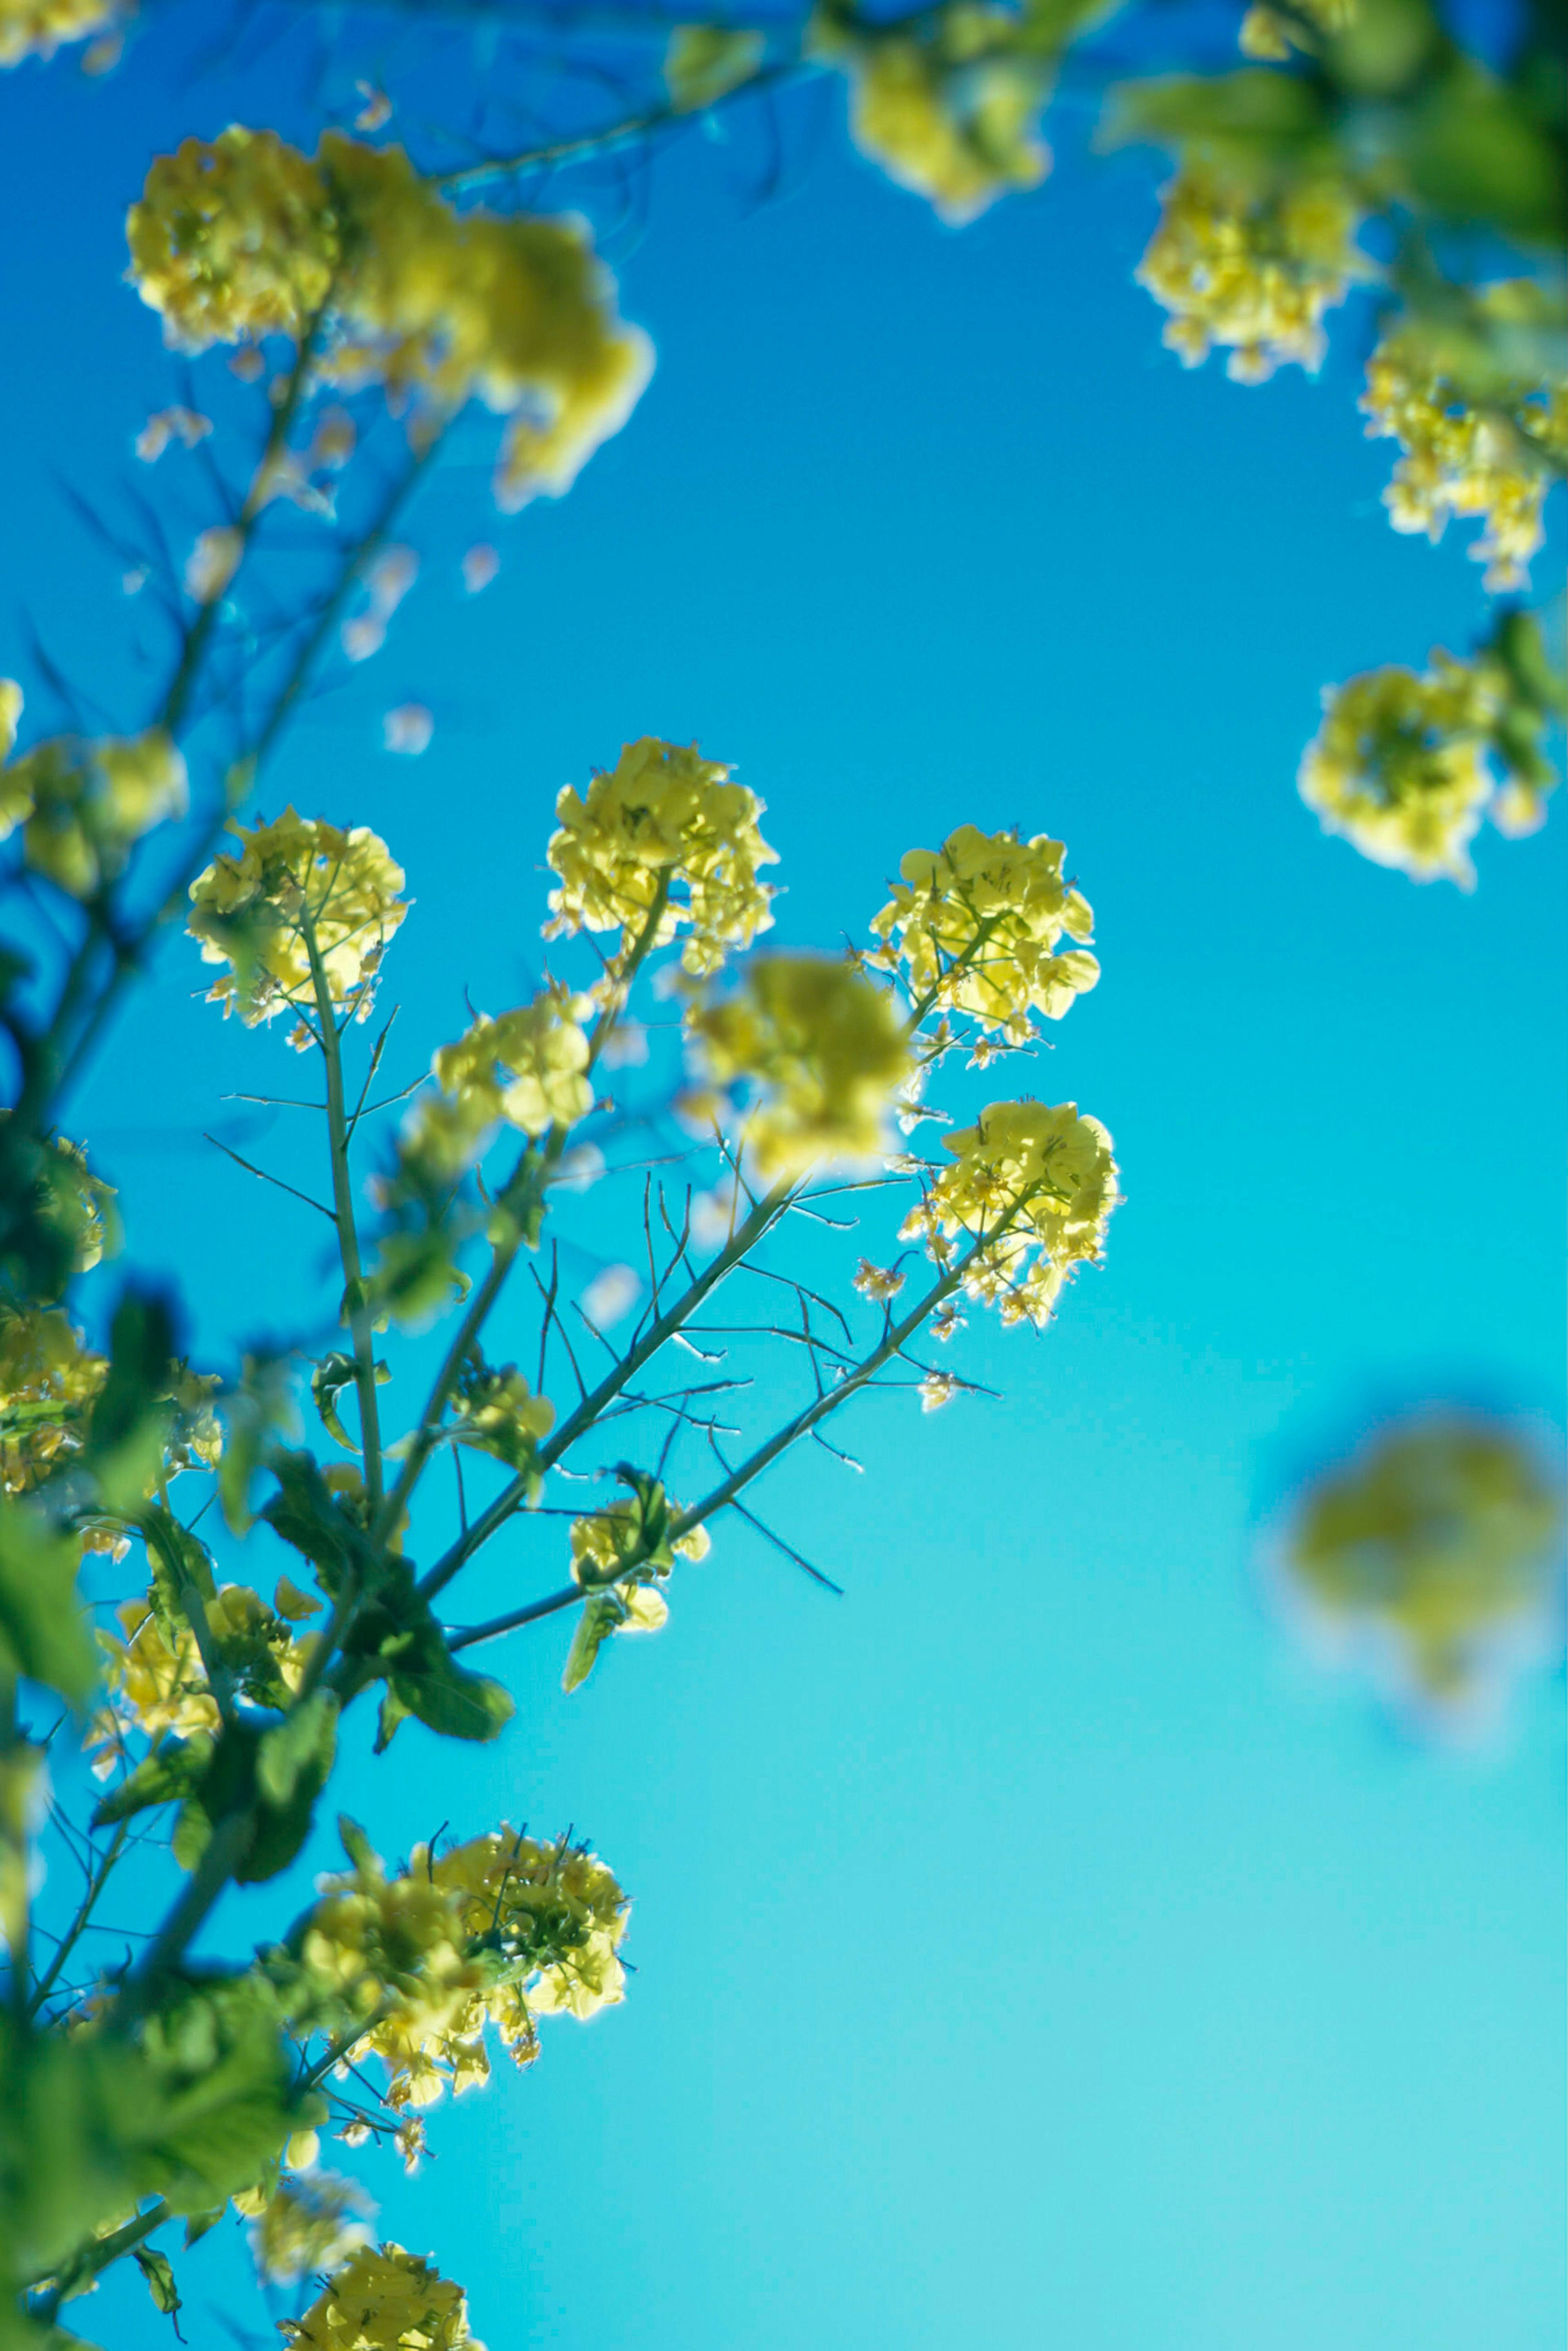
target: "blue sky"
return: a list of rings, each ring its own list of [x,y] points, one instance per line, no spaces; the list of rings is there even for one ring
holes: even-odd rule
[[[602,2342],[625,2351],[1072,2345],[1075,2351],[1373,2351],[1561,2345],[1563,1684],[1538,1684],[1504,1740],[1475,1757],[1424,1750],[1301,1658],[1259,1598],[1260,1529],[1301,1468],[1403,1402],[1468,1397],[1561,1425],[1563,816],[1530,842],[1480,841],[1478,893],[1416,888],[1319,835],[1291,781],[1325,682],[1469,639],[1485,622],[1479,566],[1389,531],[1379,501],[1389,452],[1362,439],[1353,404],[1366,320],[1346,315],[1322,377],[1248,391],[1177,367],[1131,273],[1154,221],[1155,161],[1086,162],[1071,117],[1053,183],[956,235],[849,154],[831,120],[764,204],[737,196],[734,152],[696,139],[660,169],[645,233],[613,245],[625,310],[653,336],[660,364],[636,417],[564,501],[499,525],[486,503],[485,434],[464,440],[408,528],[425,567],[385,653],[307,719],[267,794],[386,835],[419,902],[393,951],[403,1073],[534,965],[553,795],[641,732],[702,741],[767,799],[790,944],[860,934],[901,853],[967,820],[1057,833],[1096,911],[1103,975],[1031,1083],[1111,1126],[1127,1192],[1106,1256],[1040,1343],[971,1322],[960,1366],[1005,1392],[923,1420],[907,1396],[865,1405],[852,1433],[864,1479],[801,1459],[770,1481],[773,1516],[847,1587],[834,1602],[737,1525],[675,1587],[674,1622],[563,1701],[553,1628],[494,1653],[519,1714],[495,1749],[460,1753],[408,1730],[382,1764],[350,1763],[347,1799],[392,1850],[437,1824],[576,1823],[634,1892],[632,1997],[586,2030],[558,2023],[537,2069],[433,2118],[438,2158],[413,2184],[367,2162],[386,2231],[461,2277],[490,2347]],[[23,612],[129,725],[141,705],[115,571],[65,510],[59,477],[102,507],[131,475],[134,431],[172,392],[153,319],[121,285],[120,217],[152,152],[238,116],[309,135],[291,53],[182,80],[155,40],[100,86],[61,66],[0,85],[12,359],[1,388],[7,550],[0,666],[28,677]],[[75,1119],[120,1186],[137,1257],[182,1279],[207,1349],[321,1311],[315,1233],[200,1144],[219,1093],[290,1086],[301,1065],[193,1001],[194,953],[172,943],[100,1061]],[[243,2304],[244,2249],[224,2238],[188,2266],[192,2340]],[[80,2308],[86,2331],[129,2351],[168,2339],[135,2280]],[[550,1536],[532,1531],[486,1573],[509,1599],[560,1582]],[[436,715],[422,760],[380,749],[380,712],[416,697]],[[465,601],[456,561],[481,537],[503,551],[497,585]],[[239,1949],[263,1915],[236,1902],[219,1926]],[[301,1165],[281,1123],[245,1146]]]

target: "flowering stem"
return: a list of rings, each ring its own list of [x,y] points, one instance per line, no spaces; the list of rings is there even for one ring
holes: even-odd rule
[[[61,1975],[73,1949],[89,1923],[93,1911],[130,1834],[130,1822],[120,1823],[87,1887],[72,1920],[47,1967],[36,1986],[27,2008],[28,2020],[36,2017]]]
[[[373,1519],[382,1503],[382,1449],[371,1317],[367,1302],[355,1217],[347,1135],[347,1115],[342,1073],[340,1031],[309,908],[301,907],[300,925],[310,968],[325,1068],[326,1107],[336,1224],[345,1286],[344,1312],[352,1338],[368,1508]]]
[[[530,1145],[524,1152],[497,1203],[497,1229],[490,1268],[468,1307],[437,1373],[415,1437],[383,1510],[378,1534],[383,1541],[395,1526],[440,1437],[443,1415],[466,1360],[511,1270],[525,1237],[524,1211],[530,1194],[539,1198],[563,1151],[568,1129],[558,1122],[552,1125],[540,1154]],[[667,907],[671,874],[661,872],[646,916],[629,950],[613,993],[602,1008],[589,1038],[585,1073],[592,1071],[613,1028],[626,991],[655,941]]]

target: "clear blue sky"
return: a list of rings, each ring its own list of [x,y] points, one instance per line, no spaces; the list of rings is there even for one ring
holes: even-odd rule
[[[622,2351],[1555,2351],[1562,2335],[1563,1686],[1539,1684],[1503,1744],[1469,1760],[1418,1749],[1299,1658],[1258,1597],[1258,1529],[1301,1466],[1403,1401],[1469,1395],[1561,1422],[1563,810],[1531,842],[1480,841],[1478,894],[1414,887],[1320,837],[1291,784],[1324,682],[1466,640],[1484,621],[1479,567],[1389,531],[1378,499],[1388,462],[1353,413],[1364,320],[1347,319],[1322,377],[1249,391],[1176,367],[1131,272],[1153,222],[1154,161],[1087,165],[1069,120],[1057,180],[957,235],[858,162],[831,119],[771,203],[737,201],[727,150],[695,140],[659,172],[646,235],[618,246],[625,307],[654,337],[659,371],[632,423],[564,501],[497,528],[478,463],[444,471],[410,529],[426,569],[385,653],[299,732],[267,794],[386,834],[419,902],[394,952],[409,1073],[474,998],[498,1009],[536,949],[552,796],[641,732],[702,740],[768,799],[790,942],[860,932],[900,853],[967,820],[1058,833],[1097,911],[1104,980],[1062,1027],[1039,1091],[1078,1099],[1113,1130],[1128,1193],[1107,1256],[1040,1343],[972,1324],[963,1366],[1006,1395],[921,1420],[908,1398],[863,1410],[863,1481],[805,1459],[773,1480],[774,1514],[848,1586],[835,1603],[737,1526],[678,1585],[668,1635],[627,1649],[569,1704],[553,1630],[497,1653],[520,1711],[497,1748],[467,1753],[409,1732],[349,1796],[386,1845],[509,1816],[588,1834],[634,1892],[632,1997],[587,2030],[558,2024],[537,2069],[432,2117],[438,2158],[414,2184],[367,2160],[387,2231],[462,2278],[490,2349],[596,2343]],[[0,667],[29,676],[22,614],[131,722],[140,707],[114,572],[65,508],[56,477],[108,504],[144,414],[174,395],[153,319],[121,285],[120,217],[152,152],[237,118],[307,130],[291,50],[183,83],[153,40],[99,87],[62,65],[0,81],[0,167],[8,232]],[[297,1078],[301,1065],[192,1002],[194,955],[176,945],[115,1035],[77,1120],[121,1187],[136,1254],[189,1284],[207,1349],[318,1310],[313,1233],[202,1146],[217,1093]],[[251,2309],[238,2240],[188,2265],[190,2340]],[[112,2351],[162,2351],[165,2330],[133,2279],[78,2312]],[[438,721],[422,761],[382,753],[378,713],[416,696]],[[496,1589],[523,1599],[561,1580],[544,1538],[501,1562]],[[477,603],[457,592],[457,555],[494,536],[505,569]],[[262,1921],[236,1902],[220,1922],[235,1949]]]

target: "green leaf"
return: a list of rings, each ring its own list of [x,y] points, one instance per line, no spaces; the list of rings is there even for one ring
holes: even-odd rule
[[[562,1690],[570,1695],[586,1681],[604,1644],[624,1620],[625,1611],[612,1587],[591,1593],[582,1605],[562,1677]]]
[[[76,1582],[79,1548],[77,1538],[56,1526],[37,1506],[19,1501],[0,1501],[0,1663],[57,1691],[76,1706],[86,1702],[97,1683],[97,1656],[78,1601]]]
[[[117,1306],[110,1324],[110,1367],[92,1416],[89,1455],[105,1508],[131,1514],[138,1511],[162,1460],[171,1414],[166,1394],[178,1345],[172,1305],[162,1292],[127,1286]]]
[[[442,1644],[439,1652],[413,1667],[396,1669],[388,1676],[389,1690],[401,1707],[440,1735],[475,1741],[493,1740],[515,1715],[515,1700],[499,1682],[459,1667]]]
[[[371,1842],[363,1828],[348,1814],[340,1813],[338,1819],[338,1831],[347,1856],[354,1869],[364,1871],[378,1866],[378,1858]]]
[[[290,1804],[301,1784],[315,1775],[318,1789],[326,1781],[335,1754],[339,1706],[335,1696],[320,1689],[302,1704],[294,1708],[280,1725],[263,1733],[257,1752],[256,1785],[267,1803],[280,1808]]]
[[[303,1452],[277,1450],[267,1463],[277,1479],[279,1491],[266,1504],[261,1515],[286,1540],[311,1562],[325,1590],[334,1598],[353,1581],[364,1591],[374,1582],[378,1557],[358,1528],[337,1505],[314,1458]]]
[[[167,1635],[183,1630],[191,1622],[191,1595],[204,1603],[217,1596],[212,1557],[206,1547],[162,1504],[145,1504],[136,1516],[142,1531],[151,1574],[151,1600],[162,1631]]]
[[[172,2263],[165,2254],[142,2245],[133,2248],[134,2258],[146,2281],[155,2307],[162,2314],[173,2318],[183,2305],[175,2281]]]
[[[311,1395],[324,1427],[346,1450],[358,1456],[361,1450],[344,1426],[337,1408],[337,1399],[345,1388],[352,1387],[357,1376],[356,1364],[349,1354],[335,1351],[318,1362],[311,1374]],[[385,1364],[378,1361],[373,1367],[376,1384],[384,1384],[391,1375]]]
[[[211,1753],[211,1740],[194,1740],[187,1742],[167,1742],[143,1759],[124,1781],[102,1798],[93,1813],[91,1824],[95,1831],[131,1817],[155,1805],[186,1797],[200,1781]]]
[[[298,1418],[290,1386],[290,1358],[282,1354],[246,1354],[240,1381],[224,1404],[225,1442],[218,1470],[219,1499],[229,1530],[238,1536],[247,1532],[254,1520],[248,1501],[255,1476],[271,1454],[278,1435],[297,1431]]]

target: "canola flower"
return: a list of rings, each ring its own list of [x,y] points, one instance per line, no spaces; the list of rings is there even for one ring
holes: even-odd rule
[[[0,69],[16,67],[30,57],[48,60],[62,47],[86,40],[99,41],[111,37],[129,11],[121,0],[0,0]]]
[[[268,2195],[235,2199],[242,2213],[254,2202],[250,2234],[253,2255],[259,2274],[270,2283],[290,2285],[310,2273],[337,2270],[371,2243],[372,2233],[366,2217],[367,2200],[356,2184],[336,2174],[315,2169],[287,2174]]]
[[[1014,831],[988,835],[971,824],[956,830],[938,852],[911,851],[901,862],[902,881],[870,925],[883,944],[870,959],[899,974],[918,1006],[967,1014],[985,1030],[998,1031],[1012,1044],[1029,1041],[1032,1014],[1056,1019],[1100,977],[1097,959],[1084,947],[1093,930],[1088,902],[1062,880],[1063,844],[1042,834],[1025,841]]]
[[[201,944],[204,961],[228,966],[207,996],[253,1027],[284,1008],[316,1010],[308,938],[312,935],[333,1010],[342,1017],[368,1018],[384,949],[407,912],[402,874],[379,837],[363,826],[345,831],[320,820],[304,820],[290,807],[276,820],[237,827],[238,852],[224,852],[191,885],[187,929]],[[308,1046],[311,1034],[302,1022],[290,1041]]]
[[[80,1453],[90,1423],[91,1410],[108,1375],[108,1359],[89,1350],[65,1313],[56,1308],[0,1313],[0,1491],[10,1497],[32,1492]]]
[[[745,947],[771,925],[771,887],[758,880],[758,869],[778,860],[758,829],[765,805],[749,789],[733,782],[730,767],[705,759],[692,747],[644,737],[624,747],[613,770],[594,772],[586,795],[566,786],[556,802],[559,826],[549,845],[548,861],[560,885],[551,893],[546,936],[618,930],[633,941],[644,930],[661,891],[664,900],[651,946],[664,946],[685,930],[683,967],[695,976],[717,970],[728,947]]]
[[[1051,153],[1038,131],[1039,116],[1051,91],[1051,52],[1031,38],[1028,20],[1009,9],[970,0],[968,5],[945,6],[897,30],[873,27],[831,4],[817,7],[807,28],[806,51],[848,76],[850,133],[857,148],[898,184],[927,199],[944,220],[956,226],[971,221],[1004,193],[1038,185],[1051,169]]]
[[[457,1041],[438,1050],[432,1063],[437,1091],[422,1098],[409,1122],[407,1148],[417,1160],[455,1172],[476,1157],[489,1134],[502,1122],[534,1139],[578,1122],[593,1107],[589,1038],[577,1015],[587,1008],[582,999],[545,991],[525,1006],[499,1017],[481,1016]]]
[[[647,340],[618,319],[612,284],[580,225],[569,220],[455,211],[397,147],[379,149],[328,130],[312,159],[269,132],[233,126],[211,143],[193,139],[154,162],[127,224],[132,284],[163,319],[166,340],[189,352],[282,334],[296,342],[317,336],[316,375],[350,388],[375,382],[437,423],[476,399],[509,420],[494,486],[500,505],[514,509],[535,495],[564,493],[592,452],[627,420],[651,370]]]
[[[583,2019],[623,1998],[624,1976],[617,1950],[625,1925],[627,1903],[612,1873],[587,1849],[540,1843],[504,1826],[436,1856],[423,1844],[413,1850],[408,1869],[390,1877],[373,1855],[362,1853],[352,1872],[319,1880],[319,1899],[296,1934],[299,1961],[318,1993],[366,2030],[350,2053],[353,2063],[376,2053],[389,2069],[388,2101],[396,2108],[428,2106],[448,2088],[457,2093],[489,2078],[486,2031],[492,2028],[516,2064],[528,2065],[538,2053],[537,2017],[558,2012]]]
[[[1284,1564],[1292,1587],[1320,1622],[1361,1640],[1421,1697],[1444,1706],[1475,1698],[1496,1668],[1499,1649],[1519,1645],[1548,1607],[1553,1579],[1550,1546],[1561,1515],[1559,1500],[1530,1449],[1507,1427],[1471,1416],[1440,1413],[1393,1425],[1380,1433],[1357,1458],[1323,1478],[1306,1497],[1287,1539]]]
[[[912,1054],[891,997],[849,964],[821,956],[779,954],[758,958],[733,996],[700,1003],[688,1013],[688,1024],[705,1072],[719,1089],[745,1080],[755,1097],[743,1124],[743,1148],[757,1174],[768,1183],[796,1179],[820,1160],[864,1158],[879,1151],[894,1098],[912,1074]],[[711,1097],[697,1095],[689,1107],[717,1114]]]
[[[1348,188],[1335,179],[1307,180],[1270,193],[1232,182],[1204,162],[1188,162],[1164,191],[1162,218],[1134,275],[1171,315],[1162,338],[1187,367],[1200,364],[1216,346],[1229,350],[1226,371],[1238,382],[1260,383],[1285,363],[1316,371],[1327,349],[1323,313],[1341,303],[1367,266],[1354,244],[1359,214]]]
[[[1394,438],[1401,451],[1385,497],[1394,528],[1439,540],[1450,517],[1479,518],[1485,526],[1470,554],[1488,567],[1484,584],[1493,592],[1521,589],[1528,585],[1528,566],[1543,543],[1542,508],[1555,472],[1568,466],[1568,384],[1513,388],[1482,410],[1469,404],[1434,362],[1418,328],[1385,336],[1369,360],[1362,405],[1369,438]],[[1507,296],[1507,286],[1486,290]]]
[[[1120,1201],[1111,1138],[1102,1123],[1068,1103],[1054,1107],[1028,1100],[989,1105],[974,1126],[943,1139],[956,1164],[936,1173],[901,1228],[900,1238],[923,1243],[937,1266],[950,1268],[960,1254],[960,1236],[985,1243],[963,1274],[963,1289],[981,1302],[996,1302],[1005,1324],[1026,1319],[1040,1328],[1049,1320],[1062,1284],[1076,1266],[1100,1258],[1110,1215]]]
[[[121,872],[131,848],[158,824],[184,813],[189,791],[183,758],[163,729],[152,729],[134,737],[82,738],[69,735],[50,738],[0,766],[0,840],[20,828],[27,866],[75,897],[88,899]],[[0,705],[11,741],[21,697],[15,688]]]
[[[1372,862],[1402,871],[1419,883],[1445,877],[1470,889],[1476,878],[1468,850],[1497,787],[1487,756],[1488,730],[1499,709],[1498,687],[1486,664],[1458,662],[1437,648],[1425,674],[1395,664],[1368,672],[1324,693],[1324,718],[1303,757],[1299,776],[1300,795],[1328,832],[1343,835]]]
[[[293,2351],[485,2351],[469,2331],[465,2295],[458,2285],[395,2242],[361,2249],[331,2280],[301,2320],[279,2322],[280,2332]]]
[[[99,1751],[93,1768],[99,1777],[105,1775],[132,1733],[153,1740],[167,1733],[183,1740],[214,1737],[222,1717],[194,1634],[185,1625],[171,1631],[148,1595],[126,1601],[115,1611],[121,1635],[99,1634],[106,1703],[89,1725],[87,1744]],[[312,1634],[296,1635],[294,1625],[319,1610],[320,1603],[300,1593],[284,1577],[272,1607],[249,1585],[225,1583],[202,1605],[209,1646],[240,1694],[265,1707],[284,1707],[298,1690],[317,1645]]]

